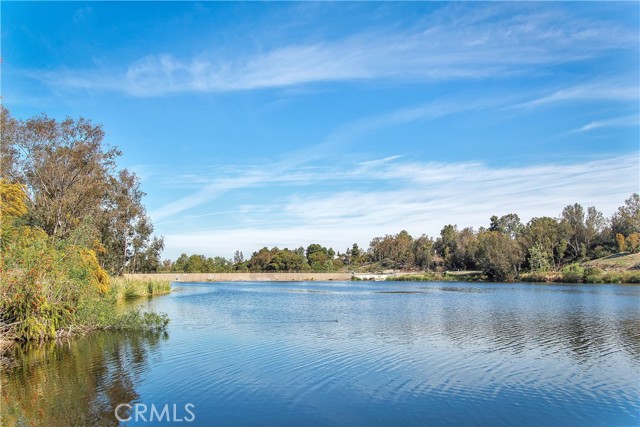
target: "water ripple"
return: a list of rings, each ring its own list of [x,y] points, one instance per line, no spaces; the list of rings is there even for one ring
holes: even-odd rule
[[[172,322],[166,338],[147,341],[120,339],[72,344],[53,362],[15,371],[2,379],[3,391],[18,399],[44,377],[62,378],[95,396],[95,410],[85,419],[99,425],[107,425],[110,398],[144,402],[195,402],[199,425],[628,425],[638,425],[640,406],[640,337],[639,288],[615,286],[564,287],[511,284],[337,283],[279,284],[181,284],[179,293],[151,300],[149,308],[169,312]]]

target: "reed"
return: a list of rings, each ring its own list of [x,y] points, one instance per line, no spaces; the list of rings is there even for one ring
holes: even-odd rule
[[[167,294],[171,292],[171,284],[170,280],[158,279],[135,279],[120,277],[112,278],[111,285],[111,291],[116,300],[120,300],[133,298]]]

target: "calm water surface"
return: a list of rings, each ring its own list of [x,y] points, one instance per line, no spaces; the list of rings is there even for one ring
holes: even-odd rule
[[[297,426],[338,425],[342,426],[453,425],[638,426],[640,422],[640,287],[615,285],[533,285],[525,284],[316,282],[308,283],[174,284],[173,294],[139,302],[146,308],[168,313],[173,321],[165,334],[100,333],[58,345],[15,350],[17,365],[2,374],[2,425],[118,425],[112,410],[120,403],[177,406],[177,418],[188,416],[183,405],[193,403],[194,422],[129,422],[122,425],[240,426]]]

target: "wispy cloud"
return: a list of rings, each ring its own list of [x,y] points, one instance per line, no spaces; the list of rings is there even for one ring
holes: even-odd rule
[[[128,64],[125,69],[115,66],[98,69],[40,71],[31,73],[54,87],[62,88],[121,91],[130,95],[146,97],[188,92],[217,92],[289,87],[309,83],[379,79],[402,79],[434,81],[456,79],[474,79],[530,72],[538,66],[546,66],[593,57],[612,48],[636,49],[637,35],[634,30],[603,21],[576,19],[560,11],[543,13],[532,7],[492,6],[482,7],[475,5],[462,13],[459,6],[442,10],[420,23],[402,31],[385,29],[367,30],[335,40],[275,46],[251,54],[227,56],[212,49],[194,57],[183,57],[170,52],[151,54]]]
[[[424,163],[407,161],[403,158],[389,158],[366,162],[346,173],[342,173],[343,185],[307,191],[261,205],[246,207],[245,214],[237,224],[211,228],[201,223],[198,233],[166,233],[166,242],[172,256],[184,251],[230,256],[235,249],[252,251],[264,246],[292,247],[316,241],[342,250],[355,241],[365,246],[372,237],[405,229],[416,235],[424,233],[436,236],[443,224],[454,223],[463,226],[486,226],[490,215],[517,212],[525,222],[535,216],[556,216],[569,203],[578,202],[586,206],[594,205],[609,215],[637,188],[640,152],[628,155],[568,164],[551,164],[520,167],[491,168],[482,163]],[[379,185],[355,192],[343,190],[361,181],[376,181]],[[317,177],[316,182],[339,171],[334,171]]]
[[[162,219],[199,206],[230,191],[248,187],[264,180],[264,174],[260,173],[253,173],[255,174],[217,180],[206,185],[199,190],[187,196],[171,202],[152,212],[151,217],[155,219]]]
[[[640,97],[640,89],[636,78],[632,81],[622,81],[619,79],[601,79],[604,81],[586,83],[563,88],[548,94],[512,106],[512,108],[532,108],[554,103],[575,101],[594,100],[617,101],[637,101]]]
[[[640,125],[640,116],[636,115],[627,116],[614,118],[604,120],[594,121],[587,124],[578,129],[575,130],[575,132],[586,132],[591,131],[596,129],[612,127],[619,127],[636,126]]]
[[[319,175],[309,166],[330,156],[337,150],[341,150],[354,141],[367,135],[388,127],[414,122],[420,120],[432,120],[453,114],[505,105],[511,100],[499,98],[493,99],[479,99],[473,102],[463,102],[457,99],[440,99],[421,105],[397,110],[364,118],[347,124],[328,135],[323,141],[289,153],[276,160],[267,169],[263,165],[229,166],[210,168],[204,173],[194,173],[191,169],[188,173],[166,174],[162,178],[166,185],[174,188],[195,189],[193,193],[180,198],[152,211],[151,215],[154,220],[164,220],[172,216],[207,203],[233,190],[272,184],[304,185],[318,180]],[[363,171],[394,160],[401,156],[393,156],[385,159],[355,164],[356,171]],[[332,180],[345,179],[344,174],[332,170]]]
[[[351,175],[346,176],[341,171],[333,171],[325,176],[315,173],[312,165],[329,157],[337,150],[342,151],[350,144],[369,135],[386,128],[424,120],[436,120],[443,117],[473,111],[510,109],[528,104],[531,108],[543,104],[535,101],[539,99],[556,98],[552,95],[545,95],[534,97],[534,101],[525,101],[522,94],[518,97],[508,96],[478,97],[471,101],[465,100],[452,95],[446,98],[437,99],[421,105],[413,106],[367,117],[346,124],[331,133],[322,141],[291,152],[272,162],[267,169],[262,165],[227,165],[216,167],[208,167],[206,171],[194,172],[192,167],[187,173],[164,174],[163,180],[166,186],[195,191],[152,211],[151,216],[156,220],[167,220],[174,215],[187,211],[207,203],[233,190],[271,185],[307,185],[330,176],[335,180],[349,179]],[[355,174],[372,169],[379,170],[381,165],[397,159],[396,155],[388,158],[355,164]],[[631,119],[626,117],[603,122],[595,122],[586,126],[584,130],[591,128],[626,124]],[[608,87],[606,82],[600,82],[597,87],[591,85],[591,93],[621,93],[614,88]],[[440,180],[447,180],[449,176],[436,169],[430,169],[427,173]],[[586,89],[568,91],[574,93],[588,93]],[[405,175],[389,178],[406,179]],[[409,164],[404,167],[410,169],[414,166]],[[625,97],[633,96],[624,91]],[[471,167],[467,164],[458,167]],[[426,177],[423,172],[419,176]]]

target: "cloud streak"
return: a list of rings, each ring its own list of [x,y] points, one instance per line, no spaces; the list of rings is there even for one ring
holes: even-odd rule
[[[565,102],[591,100],[610,101],[637,101],[640,97],[640,90],[637,85],[637,80],[633,83],[619,80],[609,81],[605,79],[604,81],[581,84],[563,88],[538,98],[514,105],[512,108],[530,108],[543,106],[549,104]]]
[[[315,174],[311,165],[330,156],[337,150],[341,150],[350,143],[367,135],[385,128],[423,120],[431,120],[472,110],[479,110],[503,106],[511,101],[508,99],[494,98],[496,99],[481,99],[471,102],[464,102],[458,99],[440,99],[421,105],[402,109],[364,118],[345,125],[330,134],[321,142],[289,153],[266,168],[262,165],[239,167],[226,166],[209,170],[211,177],[206,174],[189,172],[175,175],[163,175],[164,184],[173,188],[190,189],[198,189],[190,194],[156,209],[150,213],[153,220],[163,220],[180,213],[195,208],[221,196],[232,190],[276,184],[303,185],[320,180],[326,180],[325,176]],[[367,170],[381,163],[386,163],[401,156],[393,156],[388,158],[354,165],[357,171]],[[333,171],[330,175],[333,180],[349,179],[351,175],[346,175],[338,171]]]
[[[516,14],[514,7],[467,7],[467,18],[461,19],[459,8],[445,8],[419,24],[402,31],[383,29],[370,29],[335,40],[273,46],[252,54],[226,56],[211,49],[193,57],[182,57],[170,52],[151,54],[131,62],[123,69],[116,66],[100,69],[78,70],[59,70],[31,73],[56,88],[116,91],[139,97],[151,97],[179,93],[208,93],[289,87],[306,84],[342,81],[363,81],[379,79],[396,79],[422,81],[436,81],[456,79],[472,79],[528,73],[540,66],[546,67],[566,62],[592,58],[611,49],[636,49],[637,43],[636,31],[603,21],[576,19],[562,12],[540,12],[530,7],[523,7]]]
[[[226,166],[211,169],[209,173],[189,173],[173,175],[164,174],[163,179],[166,186],[184,189],[197,189],[192,193],[150,212],[153,220],[166,220],[173,216],[205,204],[225,194],[230,191],[268,185],[283,185],[302,186],[332,177],[334,181],[349,179],[353,176],[339,171],[333,171],[325,176],[316,174],[312,165],[329,157],[337,150],[341,151],[350,144],[369,135],[386,128],[424,120],[435,120],[443,117],[473,111],[492,110],[509,110],[526,106],[530,108],[583,96],[622,96],[623,100],[638,100],[638,95],[632,91],[621,90],[614,84],[610,87],[606,81],[591,85],[579,86],[565,90],[566,95],[558,96],[554,93],[550,95],[540,95],[532,101],[523,101],[522,94],[518,99],[512,96],[492,97],[479,97],[471,101],[450,96],[423,104],[363,118],[344,125],[330,134],[321,142],[289,153],[274,162],[267,168],[262,165]],[[608,120],[593,122],[576,131],[572,131],[567,133],[581,132],[603,127],[637,124],[637,115]],[[379,170],[377,162],[386,163],[396,158],[390,158],[353,165],[357,173],[371,169]],[[428,173],[440,180],[448,180],[448,175],[435,168]],[[407,176],[390,176],[387,178],[407,179]],[[414,165],[406,165],[403,167],[411,169]],[[427,177],[421,171],[417,176]],[[457,166],[467,168],[469,164]]]
[[[603,120],[595,121],[591,122],[576,130],[575,132],[586,132],[602,128],[615,127],[619,127],[636,126],[640,125],[640,117],[637,115],[631,115],[629,116],[620,117]]]

